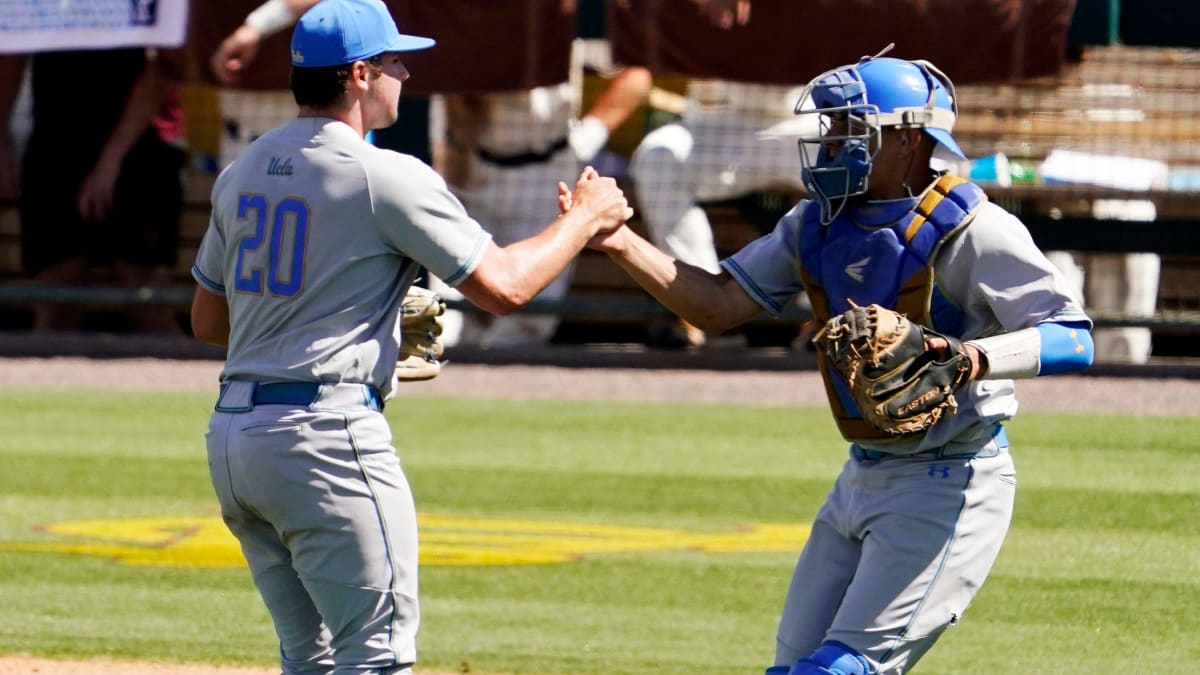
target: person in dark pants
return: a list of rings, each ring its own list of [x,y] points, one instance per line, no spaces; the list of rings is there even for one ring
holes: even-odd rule
[[[83,285],[92,282],[91,270],[106,268],[118,286],[137,287],[164,284],[176,262],[183,193],[181,173],[185,160],[181,107],[177,91],[160,72],[153,53],[141,48],[104,50],[43,52],[31,56],[32,131],[18,169],[12,152],[0,153],[0,183],[19,184],[22,266],[29,276],[46,284]],[[130,311],[130,327],[135,331],[179,334],[183,331],[168,306],[145,305]],[[41,302],[34,308],[34,330],[78,330],[82,325],[79,307]],[[0,121],[7,123],[21,77],[2,78]],[[19,74],[25,57],[6,57],[6,69]],[[93,76],[77,78],[81,63],[85,63]]]

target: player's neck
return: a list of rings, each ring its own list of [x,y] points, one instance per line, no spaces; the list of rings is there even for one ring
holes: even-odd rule
[[[357,106],[350,109],[308,106],[302,106],[297,117],[304,118],[329,118],[344,123],[356,131],[360,137],[365,137],[365,127]]]

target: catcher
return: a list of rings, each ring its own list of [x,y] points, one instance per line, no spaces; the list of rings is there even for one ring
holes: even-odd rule
[[[1008,529],[1015,496],[1015,473],[1003,424],[1018,410],[1013,379],[1081,370],[1092,358],[1091,322],[1061,275],[1035,245],[1024,225],[966,180],[931,169],[931,160],[964,157],[951,133],[958,112],[951,80],[930,63],[877,56],[824,72],[809,83],[794,111],[817,118],[820,136],[801,139],[802,177],[809,195],[779,221],[775,230],[722,261],[718,274],[672,259],[626,226],[593,242],[656,298],[686,321],[715,334],[749,320],[764,310],[776,315],[803,290],[808,292],[818,321],[818,361],[838,428],[850,445],[847,462],[813,524],[785,601],[769,675],[864,675],[907,673],[962,614],[990,572]],[[559,205],[569,207],[573,196],[563,189]]]

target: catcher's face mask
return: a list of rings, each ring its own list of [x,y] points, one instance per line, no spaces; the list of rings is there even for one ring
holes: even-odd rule
[[[799,138],[803,181],[809,192],[821,204],[821,221],[827,225],[840,214],[849,198],[864,194],[868,188],[872,163],[881,148],[881,127],[920,128],[938,142],[934,156],[943,159],[966,159],[950,134],[957,116],[953,85],[947,77],[926,61],[909,61],[878,56],[862,58],[857,64],[842,66],[818,75],[806,87],[794,109],[796,115],[819,115],[820,136]]]

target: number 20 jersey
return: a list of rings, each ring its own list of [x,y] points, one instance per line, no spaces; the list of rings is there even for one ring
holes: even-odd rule
[[[231,331],[223,378],[274,381],[344,381],[371,384],[388,396],[399,347],[398,308],[417,264],[454,286],[474,271],[491,237],[468,214],[437,173],[417,158],[372,146],[347,125],[327,118],[302,116],[263,135],[220,174],[212,191],[212,216],[191,274],[208,291],[225,296],[229,304]]]

